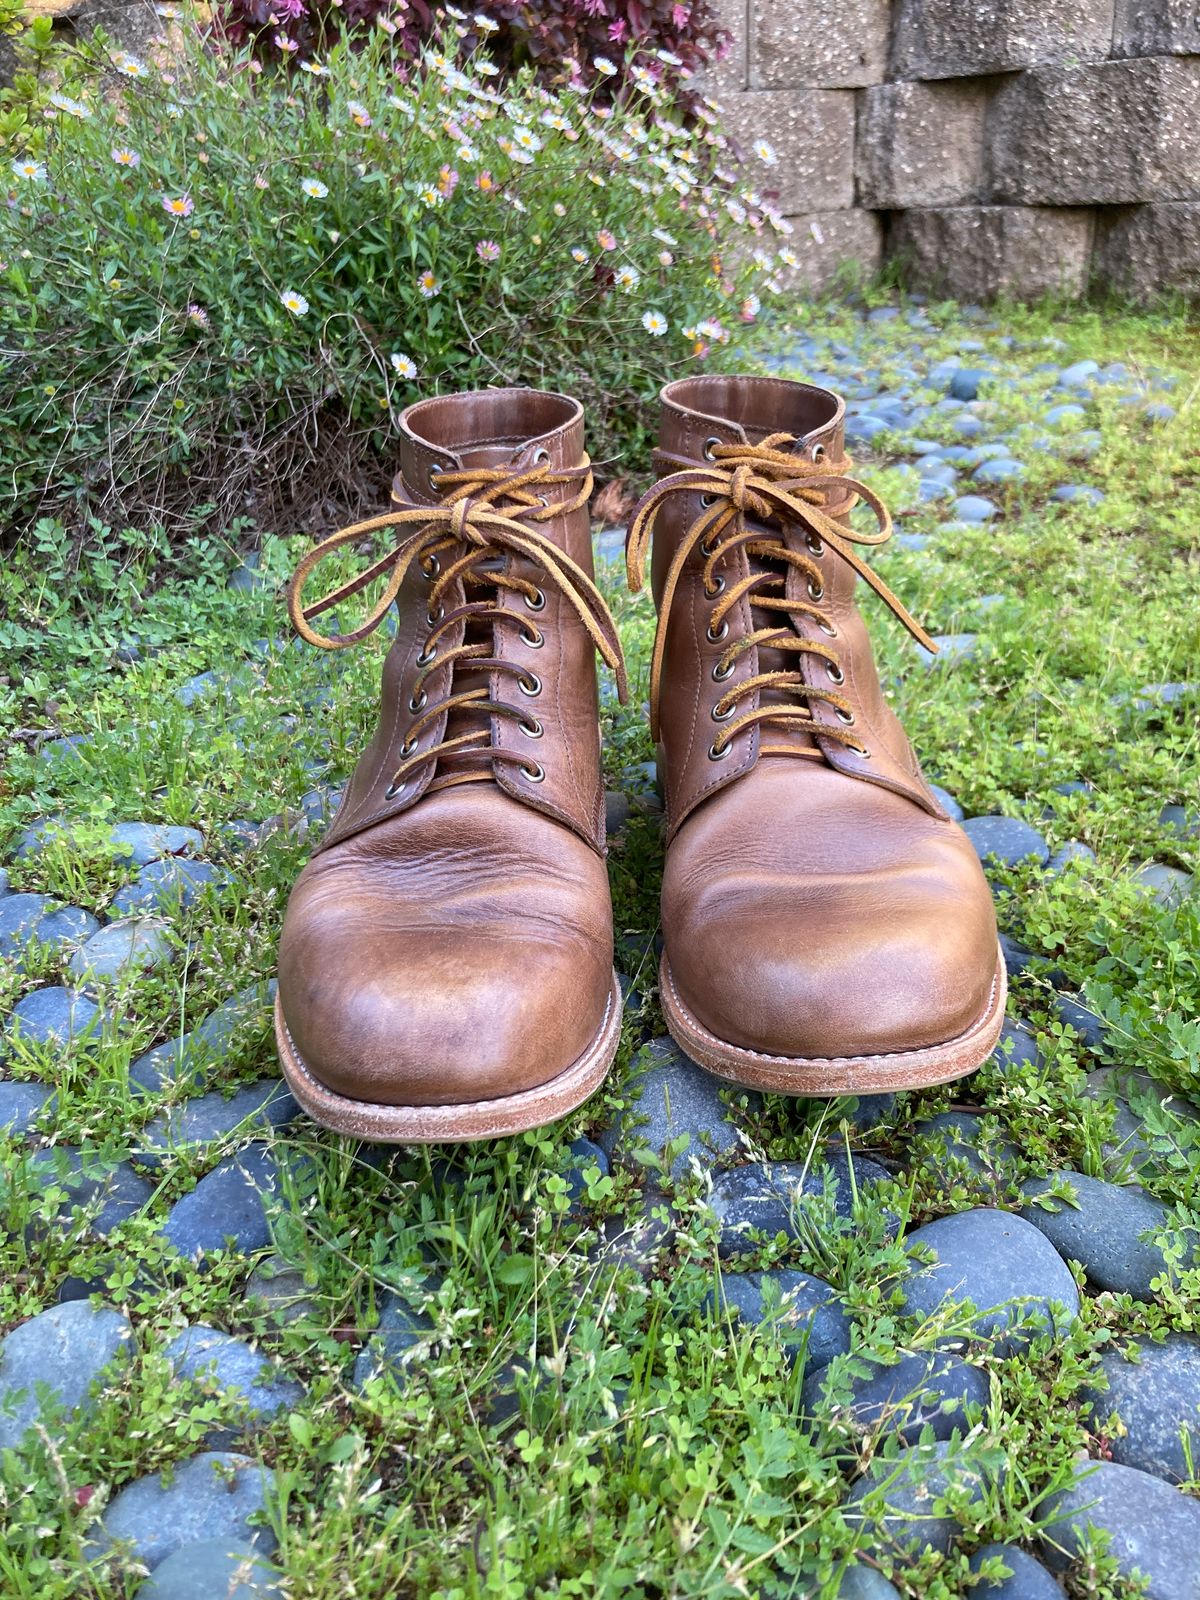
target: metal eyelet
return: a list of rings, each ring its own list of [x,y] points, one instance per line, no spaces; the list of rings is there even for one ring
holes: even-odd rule
[[[537,465],[550,461],[550,452],[544,447],[538,447],[533,454],[532,459],[532,464]]]
[[[871,759],[871,752],[866,746],[861,747],[853,747],[853,753],[857,755],[862,759],[867,760]]]
[[[839,707],[835,707],[835,715],[839,721],[848,726],[854,725],[855,719],[853,712],[849,712],[845,711]]]
[[[396,797],[403,785],[390,784],[384,792],[383,798],[390,801]]]
[[[427,476],[429,487],[436,492],[438,487],[437,479],[441,474],[451,469],[445,464],[434,461],[430,463],[427,472]]]
[[[727,619],[722,621],[719,631],[714,632],[711,623],[707,630],[707,637],[709,641],[714,644],[721,641],[728,635],[729,629],[729,625]]]
[[[422,558],[421,569],[424,576],[432,582],[441,572],[440,562],[437,556],[431,554],[426,558]]]
[[[818,442],[812,445],[811,450],[811,460],[815,463],[823,459],[826,454],[826,449],[824,445]]]
[[[535,598],[525,597],[527,608],[535,612],[539,612],[545,608],[546,602],[546,597],[544,592],[539,587],[535,591]]]
[[[724,666],[719,662],[713,667],[711,676],[715,682],[724,682],[731,676],[735,668],[735,664],[730,662]]]
[[[844,674],[839,665],[835,662],[826,662],[826,671],[830,681],[836,685],[840,685],[844,683]]]
[[[528,630],[521,628],[519,635],[521,642],[531,649],[541,649],[546,641],[544,635],[538,630]]]
[[[432,611],[427,611],[427,623],[430,627],[434,626],[442,620],[445,614],[444,606],[439,604],[436,613]]]
[[[700,495],[700,504],[702,508],[706,509],[711,507],[715,502],[717,498],[715,494],[708,493]]]
[[[820,601],[824,596],[825,590],[823,584],[814,584],[810,578],[807,587],[807,591],[810,598],[815,602]]]
[[[712,719],[719,723],[729,720],[735,713],[736,707],[732,703],[723,711],[718,710],[719,702],[712,708],[711,715]]]
[[[822,556],[824,553],[824,545],[822,540],[817,536],[811,533],[806,536],[806,545],[809,551],[815,556]]]
[[[707,559],[713,555],[714,547],[711,541],[706,538],[700,542],[699,549],[701,555]]]
[[[704,460],[711,463],[715,461],[714,447],[719,446],[723,441],[717,436],[709,436],[704,443],[702,452]]]
[[[729,756],[732,750],[732,744],[727,742],[722,746],[717,740],[710,747],[708,753],[709,759],[713,761],[719,761],[724,759]]]
[[[521,771],[530,782],[541,783],[546,776],[544,767],[540,763],[522,764]]]
[[[818,619],[818,626],[828,637],[835,638],[838,636],[836,627],[831,623],[823,619]]]
[[[718,595],[726,588],[726,582],[723,576],[719,575],[714,575],[711,587],[707,582],[705,585],[705,592],[710,598]]]
[[[427,703],[427,693],[422,689],[419,694],[411,696],[408,703],[410,712],[416,713],[423,709]]]
[[[528,737],[536,739],[542,737],[544,730],[540,721],[536,718],[522,719],[517,723],[521,732]]]
[[[540,695],[542,688],[541,679],[534,673],[523,673],[517,679],[518,687],[521,693],[531,698]]]
[[[426,650],[422,650],[415,658],[415,663],[420,666],[427,666],[433,662],[436,656],[436,646]]]
[[[406,739],[400,748],[399,754],[402,758],[406,758],[412,755],[417,749],[417,739]]]

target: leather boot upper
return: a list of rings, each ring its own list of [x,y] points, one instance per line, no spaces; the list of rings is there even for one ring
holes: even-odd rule
[[[659,616],[650,707],[668,809],[668,848],[662,897],[667,966],[681,1006],[720,1041],[772,1056],[824,1058],[916,1050],[956,1037],[985,1010],[996,971],[996,934],[991,897],[973,848],[936,799],[882,691],[858,600],[863,577],[918,639],[931,642],[863,559],[864,549],[888,536],[891,521],[871,492],[846,475],[842,401],[824,389],[772,378],[711,376],[681,380],[664,389],[659,456],[662,481],[645,497],[630,528],[630,583],[640,586],[644,551],[653,534],[652,585]],[[870,529],[849,513],[862,500],[878,525]]]
[[[573,1062],[595,1037],[609,1002],[612,977],[611,910],[606,872],[595,651],[622,675],[616,629],[594,584],[587,499],[590,485],[580,406],[565,397],[524,390],[498,390],[426,400],[404,412],[394,510],[326,540],[301,563],[293,583],[292,616],[305,637],[335,647],[361,639],[394,609],[398,625],[382,671],[380,718],[329,831],[293,888],[278,955],[281,1007],[291,1039],[307,1069],[336,1094],[380,1104],[439,1105],[496,1098],[543,1084]],[[320,632],[363,592],[363,577],[351,579],[320,600],[306,600],[309,575],[336,550],[382,531],[389,547],[365,572],[385,589],[363,623],[340,634]]]

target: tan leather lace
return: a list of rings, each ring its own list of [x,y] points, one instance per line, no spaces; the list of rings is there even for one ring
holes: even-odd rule
[[[629,528],[626,545],[628,582],[635,593],[643,586],[645,558],[659,509],[673,494],[701,494],[703,508],[677,546],[663,589],[651,668],[650,707],[652,737],[658,739],[663,666],[674,597],[683,572],[698,546],[704,556],[703,579],[706,594],[715,600],[709,622],[708,640],[715,643],[728,634],[728,614],[747,596],[754,608],[781,614],[778,626],[754,627],[728,644],[712,673],[717,682],[729,678],[740,655],[759,648],[819,656],[825,663],[833,686],[845,681],[835,647],[798,634],[793,623],[803,616],[813,621],[828,638],[837,632],[820,603],[824,594],[822,571],[812,557],[747,524],[747,517],[806,527],[808,548],[818,555],[828,545],[880,596],[917,641],[933,652],[937,647],[896,596],[855,551],[853,545],[880,546],[892,535],[891,516],[875,492],[847,475],[850,459],[803,461],[790,451],[795,436],[777,432],[757,444],[708,442],[705,466],[690,466],[661,479],[640,499]],[[865,756],[870,753],[850,731],[854,709],[836,688],[810,685],[799,671],[760,671],[732,686],[712,709],[718,722],[735,715],[738,700],[754,692],[786,691],[792,700],[763,703],[728,722],[712,746],[712,759],[722,759],[739,733],[758,724],[779,723],[842,744]],[[865,534],[835,521],[822,508],[826,495],[841,489],[851,505],[860,499],[875,513],[878,528]],[[715,573],[722,561],[739,549],[770,564],[729,585]],[[795,570],[806,579],[808,601],[786,595],[787,570]],[[818,701],[831,705],[844,727],[817,721],[811,708]],[[820,750],[783,746],[778,752],[820,757]],[[678,460],[659,452],[658,460]]]
[[[486,686],[451,692],[435,703],[429,701],[425,685],[432,674],[451,666],[466,666],[469,671],[514,673],[526,697],[540,692],[540,681],[517,662],[493,655],[493,646],[479,639],[439,650],[439,640],[458,625],[508,623],[520,629],[527,643],[538,647],[544,638],[530,614],[543,610],[546,597],[539,586],[495,564],[512,554],[534,563],[579,617],[605,663],[614,671],[622,703],[627,694],[623,656],[615,622],[594,582],[566,553],[536,527],[585,506],[593,488],[587,455],[577,468],[556,472],[543,463],[524,469],[475,467],[436,474],[436,487],[446,492],[440,504],[422,507],[393,494],[397,509],[346,527],[320,543],[301,560],[288,587],[289,615],[299,635],[324,650],[344,648],[365,638],[379,626],[399,593],[414,560],[431,583],[427,615],[429,630],[419,655],[409,707],[414,716],[387,793],[392,794],[417,768],[458,752],[517,763],[533,781],[540,781],[545,771],[527,755],[492,747],[490,725],[447,738],[418,753],[415,743],[424,729],[452,712],[504,717],[541,731],[527,709],[492,698]],[[306,606],[303,602],[304,587],[317,565],[343,546],[386,527],[410,531],[364,571]],[[349,633],[321,635],[309,623],[357,593],[390,570],[383,592],[364,620]],[[496,590],[495,596],[445,610],[444,598],[459,579],[468,588]],[[550,486],[580,483],[577,492],[564,501],[550,501],[540,491]],[[503,591],[519,594],[526,602],[526,614],[504,606]],[[445,783],[487,777],[488,772],[460,773]]]

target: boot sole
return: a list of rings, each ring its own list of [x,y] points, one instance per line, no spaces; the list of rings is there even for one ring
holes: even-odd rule
[[[285,1022],[277,993],[274,1007],[276,1041],[284,1078],[300,1106],[315,1122],[335,1132],[375,1142],[405,1144],[479,1141],[528,1131],[561,1119],[584,1103],[605,1079],[619,1046],[623,1006],[621,991],[614,971],[611,990],[600,1029],[592,1042],[574,1063],[548,1082],[520,1092],[492,1099],[449,1105],[392,1105],[357,1100],[331,1091],[304,1065]]]
[[[682,1049],[708,1072],[730,1082],[769,1093],[818,1097],[908,1090],[936,1085],[958,1079],[974,1071],[994,1049],[1004,1022],[1007,987],[1006,967],[1000,953],[986,1010],[966,1031],[947,1042],[909,1051],[839,1058],[788,1057],[755,1052],[721,1039],[709,1032],[685,1007],[677,991],[664,953],[660,963],[661,1000],[669,1032]]]

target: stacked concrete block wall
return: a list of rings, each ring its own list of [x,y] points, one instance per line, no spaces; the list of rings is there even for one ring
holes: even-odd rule
[[[1097,282],[1140,297],[1170,290],[1200,296],[1200,0],[846,0],[817,12],[777,0],[720,0],[719,9],[735,45],[710,76],[733,133],[745,145],[764,137],[779,151],[778,204],[795,223],[800,282],[824,289],[847,261],[873,273],[889,257],[901,260],[911,283],[969,299],[1081,292]]]

